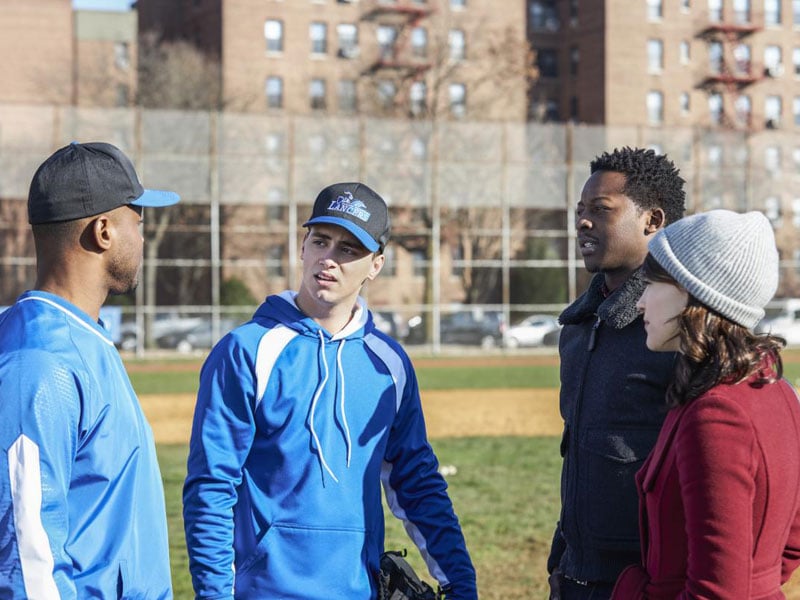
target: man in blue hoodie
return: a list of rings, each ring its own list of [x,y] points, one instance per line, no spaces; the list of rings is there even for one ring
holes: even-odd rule
[[[377,597],[377,576],[384,538],[381,482],[390,508],[401,521],[449,600],[477,600],[475,572],[435,456],[427,440],[416,377],[408,356],[394,340],[377,330],[359,290],[381,272],[390,231],[388,207],[379,195],[362,183],[338,183],[323,189],[316,199],[302,247],[303,273],[300,289],[268,297],[250,320],[217,343],[202,368],[184,491],[184,520],[193,584],[198,598],[293,598],[307,600],[371,600]]]
[[[176,193],[142,189],[130,160],[117,148],[107,143],[73,143],[55,152],[37,169],[29,189],[28,210],[37,257],[35,289],[25,292],[0,317],[0,517],[0,598],[95,599],[135,598],[152,600],[172,598],[164,496],[153,437],[112,340],[99,318],[99,310],[109,294],[125,294],[136,288],[143,257],[142,207],[166,206],[180,200]]]

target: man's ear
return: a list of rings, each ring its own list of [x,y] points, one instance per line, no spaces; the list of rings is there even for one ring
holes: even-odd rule
[[[89,228],[91,240],[100,250],[105,251],[111,247],[113,235],[113,224],[107,214],[102,214],[93,220]]]
[[[367,279],[371,280],[375,279],[382,269],[386,259],[385,254],[381,253],[373,256],[371,269]]]
[[[649,217],[645,229],[645,235],[650,235],[655,233],[666,225],[666,218],[663,209],[659,208],[654,208],[649,211]]]

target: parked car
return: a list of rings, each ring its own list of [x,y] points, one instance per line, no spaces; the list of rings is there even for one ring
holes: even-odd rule
[[[442,315],[440,319],[440,342],[444,344],[479,345],[484,348],[491,348],[500,346],[503,342],[503,333],[505,329],[505,324],[502,312],[498,311],[488,311],[480,309],[470,309]],[[425,343],[425,321],[423,317],[413,317],[409,322],[409,333],[406,339],[406,343],[411,344]]]
[[[159,340],[166,337],[179,335],[189,331],[203,323],[203,317],[185,317],[176,315],[172,313],[157,313],[152,323],[151,334],[157,345],[161,347],[165,347]],[[121,323],[117,345],[119,349],[129,351],[136,350],[138,339],[144,335],[134,320]]]
[[[527,317],[517,324],[510,327],[505,331],[505,345],[510,348],[541,346],[545,345],[545,337],[547,334],[557,330],[561,327],[556,317],[549,315],[542,315],[540,314]]]
[[[388,311],[377,311],[373,310],[372,313],[374,325],[377,329],[399,341],[404,339],[407,335],[408,331],[408,327],[400,315],[396,313]]]
[[[198,349],[210,349],[220,338],[238,325],[239,321],[232,318],[224,317],[220,319],[218,336],[213,336],[212,319],[205,319],[188,330],[182,330],[170,332],[157,338],[157,345],[162,348],[172,348],[180,352],[186,353]]]

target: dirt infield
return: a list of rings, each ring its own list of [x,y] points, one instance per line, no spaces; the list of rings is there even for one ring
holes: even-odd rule
[[[562,424],[558,409],[558,391],[554,389],[504,389],[500,390],[448,390],[428,391],[423,393],[423,405],[430,438],[507,435],[534,436],[561,434]],[[195,400],[193,394],[176,394],[172,395],[144,395],[140,397],[141,404],[154,432],[157,443],[188,443]]]

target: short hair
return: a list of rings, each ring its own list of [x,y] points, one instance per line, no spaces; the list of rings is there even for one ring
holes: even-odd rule
[[[31,226],[35,244],[38,249],[43,249],[45,246],[51,248],[63,248],[75,243],[80,237],[86,226],[86,219],[77,219],[73,220],[49,223],[37,224]]]
[[[592,174],[598,171],[608,171],[619,172],[625,175],[626,181],[623,192],[643,210],[660,208],[664,211],[667,225],[683,217],[685,209],[685,201],[684,180],[672,161],[662,154],[658,154],[651,149],[623,147],[610,153],[606,152],[596,157],[589,165]]]

